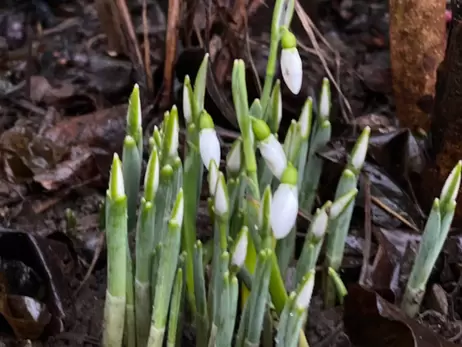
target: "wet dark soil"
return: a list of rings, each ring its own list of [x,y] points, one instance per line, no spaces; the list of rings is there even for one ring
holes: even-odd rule
[[[134,73],[128,58],[121,57],[114,59],[104,53],[106,42],[100,28],[94,4],[88,1],[69,1],[24,0],[6,8],[0,8],[0,134],[16,127],[32,129],[36,133],[76,117],[125,103],[134,80]],[[103,200],[106,182],[104,171],[107,167],[100,163],[103,167],[82,170],[84,178],[77,184],[73,181],[61,184],[63,180],[43,180],[15,180],[10,177],[0,177],[0,227],[48,237],[62,232],[71,241],[68,245],[75,254],[71,275],[66,278],[70,293],[69,302],[64,320],[65,331],[49,337],[32,341],[4,336],[0,336],[0,346],[100,346],[106,275],[104,247],[97,248],[101,239],[99,229],[100,205]],[[319,86],[320,80],[326,73],[319,57],[323,57],[341,86],[343,102],[335,104],[334,132],[338,135],[345,133],[347,121],[361,126],[369,125],[378,130],[390,129],[396,126],[391,95],[390,64],[388,42],[388,9],[386,0],[319,0],[317,5],[307,5],[305,9],[317,26],[325,39],[314,48],[301,21],[295,19],[294,30],[303,46],[300,50],[306,70],[306,88],[311,95]],[[308,337],[311,346],[353,346],[343,328],[343,314],[340,309],[324,311],[319,296],[313,300],[308,328]],[[248,21],[257,72],[263,71],[268,34],[264,24],[269,24],[268,10],[264,6]],[[162,74],[163,43],[165,19],[165,2],[161,2],[161,9],[153,5],[151,15],[157,10],[160,14],[152,15],[152,52],[154,81]],[[93,157],[116,150],[105,142],[92,145]],[[152,97],[147,108],[150,121],[162,114]],[[70,231],[66,219],[66,209],[70,209],[75,213],[76,225]],[[186,327],[184,346],[193,346],[193,328]],[[26,77],[43,76],[48,82],[41,80],[31,87]],[[137,32],[141,22],[139,8],[133,15]],[[35,38],[38,25],[46,33],[39,41]],[[119,134],[120,144],[124,130],[122,125],[111,136]],[[192,67],[179,66],[177,70],[186,70],[190,75]],[[13,87],[24,83],[16,95]],[[291,106],[286,110],[289,115],[296,112]],[[32,47],[31,41],[39,43],[37,48]],[[62,147],[73,146],[63,141]],[[92,266],[93,257],[100,258]]]

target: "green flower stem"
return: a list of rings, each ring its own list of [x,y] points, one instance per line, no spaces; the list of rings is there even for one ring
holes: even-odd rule
[[[139,221],[136,238],[136,274],[135,279],[136,317],[137,339],[139,346],[145,346],[148,339],[149,334],[151,310],[151,288],[150,286],[152,270],[152,255],[155,207],[152,203],[142,198],[140,206]]]
[[[196,312],[196,304],[194,290],[194,269],[193,265],[194,261],[194,246],[196,239],[196,220],[198,205],[200,197],[200,191],[202,186],[203,166],[201,160],[199,149],[199,141],[197,129],[193,123],[188,128],[188,133],[187,137],[188,143],[186,156],[184,164],[184,175],[183,179],[186,184],[184,184],[185,208],[184,220],[182,234],[182,250],[186,252],[186,279],[187,297],[193,313]]]
[[[123,146],[122,164],[125,188],[125,190],[127,197],[128,221],[128,231],[130,232],[135,229],[137,217],[136,216],[139,188],[140,188],[141,170],[141,160],[135,139],[128,135],[125,138]]]
[[[114,156],[109,183],[109,188],[106,195],[106,235],[108,263],[107,270],[107,287],[104,314],[103,347],[118,347],[122,346],[123,334],[125,322],[127,253],[127,200],[123,186],[123,178],[121,164],[116,153]]]
[[[332,268],[336,271],[339,270],[342,262],[346,239],[349,229],[355,202],[353,199],[343,212],[334,220],[329,223],[328,230],[326,253],[326,266]],[[353,190],[356,189],[358,177],[349,169],[344,169],[336,190],[335,199],[339,198]],[[331,307],[335,305],[335,289],[331,280],[326,273],[325,280],[325,304],[327,307]]]
[[[206,293],[204,275],[203,256],[202,243],[198,240],[194,248],[194,281],[195,291],[196,323],[197,328],[196,335],[196,346],[206,346],[209,328],[208,310],[207,308]]]
[[[265,78],[264,85],[261,98],[261,102],[263,113],[266,121],[269,115],[267,108],[268,108],[273,87],[273,82],[275,74],[278,55],[278,51],[280,36],[280,20],[285,1],[286,0],[276,0],[276,1],[273,13],[271,29],[271,35],[268,60]]]
[[[230,272],[225,272],[221,280],[221,292],[219,296],[219,301],[218,324],[213,324],[218,327],[216,337],[215,346],[220,347],[226,347],[231,345],[232,334],[231,336],[227,335],[230,329],[226,327],[232,323],[229,321],[230,309],[231,289],[230,276]]]
[[[271,185],[273,180],[273,175],[271,171],[266,163],[265,159],[261,156],[258,160],[259,186],[259,190],[262,191],[269,185]]]
[[[282,277],[283,277],[289,265],[291,259],[294,253],[295,248],[296,236],[296,230],[297,229],[293,228],[286,237],[280,240],[276,244],[276,253],[278,261],[278,266]]]
[[[179,259],[181,236],[181,229],[183,218],[183,192],[181,189],[176,199],[175,207],[172,212],[172,216],[168,224],[168,231],[165,238],[165,242],[160,255],[158,272],[152,311],[152,316],[150,332],[147,347],[162,347],[164,338],[170,300]]]
[[[176,273],[172,296],[170,305],[169,320],[168,324],[167,347],[176,347],[177,332],[179,321],[181,303],[182,299],[183,287],[183,271],[180,267]]]
[[[310,145],[306,165],[303,171],[304,173],[302,187],[300,193],[300,208],[307,213],[310,214],[316,197],[316,194],[320,179],[324,162],[323,159],[317,156],[317,151],[327,144],[330,140],[331,136],[331,124],[329,120],[325,120],[317,126]]]

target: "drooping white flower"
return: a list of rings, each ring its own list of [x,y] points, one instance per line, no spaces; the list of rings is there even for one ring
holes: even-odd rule
[[[204,166],[208,168],[212,159],[218,166],[220,162],[221,152],[220,145],[215,129],[211,128],[205,128],[200,131],[199,138],[199,142],[201,158]]]
[[[272,228],[273,234],[276,239],[281,239],[286,237],[294,226],[295,224],[298,212],[298,190],[296,185],[284,183],[281,183],[274,193],[271,205],[270,222]]]
[[[274,176],[280,179],[284,171],[287,166],[287,159],[282,146],[273,134],[271,134],[266,140],[259,142],[258,147],[263,158]]]
[[[300,92],[302,85],[303,76],[302,63],[301,58],[297,49],[298,48],[291,48],[287,49],[283,49],[281,53],[281,60],[280,58],[281,65],[281,69],[284,81],[288,87],[291,92],[296,95]]]

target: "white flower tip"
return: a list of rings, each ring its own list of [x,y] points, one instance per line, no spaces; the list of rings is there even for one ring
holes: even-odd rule
[[[358,140],[357,144],[354,149],[352,155],[351,164],[355,170],[361,170],[361,169],[364,164],[365,159],[367,154],[369,140],[370,134],[370,127],[366,126],[368,127],[365,127]]]
[[[219,174],[218,180],[216,184],[216,188],[214,196],[214,205],[215,213],[220,216],[221,216],[227,213],[229,209],[229,206],[227,192],[227,188],[224,176],[220,171]]]
[[[458,161],[456,165],[452,170],[446,180],[441,193],[441,200],[455,201],[459,192],[461,181],[461,177],[462,161]]]
[[[284,238],[288,235],[295,224],[298,213],[298,194],[297,187],[289,184],[280,184],[274,194],[271,205],[270,222],[273,232],[273,234],[276,239],[280,239]]]
[[[298,52],[297,48],[292,48],[288,49],[283,49],[281,53],[281,59],[280,61],[281,69],[284,81],[292,93],[296,95],[300,92],[302,85],[303,76],[302,63],[300,56]]]
[[[200,131],[199,138],[199,142],[201,158],[204,166],[208,169],[212,160],[215,161],[216,165],[220,165],[221,150],[220,145],[215,129],[211,128],[205,128]]]
[[[316,214],[311,227],[311,231],[314,236],[318,239],[321,239],[325,234],[327,229],[328,223],[329,218],[327,213],[324,208],[317,211],[319,212]]]
[[[109,193],[112,198],[115,199],[119,198],[125,195],[124,185],[124,181],[121,162],[117,153],[114,153],[109,183]]]
[[[322,118],[326,118],[329,117],[331,104],[330,85],[328,78],[324,78],[322,84],[321,94],[320,99],[320,107],[319,111]]]
[[[241,141],[238,140],[232,147],[228,155],[226,163],[227,167],[228,170],[232,173],[238,173],[241,168],[241,152],[242,148],[241,145]]]
[[[305,310],[309,307],[311,300],[314,288],[314,282],[315,282],[313,273],[311,271],[308,275],[308,277],[302,287],[295,300],[295,304],[297,308],[301,310]]]
[[[183,114],[186,124],[187,124],[191,123],[192,119],[192,110],[190,97],[188,87],[185,83],[183,89]]]
[[[248,231],[246,227],[244,227],[241,232],[240,234],[232,256],[231,263],[236,266],[241,267],[244,263],[246,257],[248,244]]]
[[[287,159],[283,147],[272,133],[266,140],[259,143],[259,148],[260,152],[274,176],[280,179],[284,171],[287,166]]]
[[[172,157],[176,156],[178,154],[179,142],[179,127],[178,116],[177,112],[173,113],[173,111],[170,116],[170,121],[173,122],[171,130],[172,131],[170,135],[171,137],[171,141],[169,151],[169,156]]]
[[[303,107],[300,117],[299,121],[300,127],[300,131],[301,135],[303,138],[307,138],[309,134],[311,128],[312,114],[312,99],[308,98]]]

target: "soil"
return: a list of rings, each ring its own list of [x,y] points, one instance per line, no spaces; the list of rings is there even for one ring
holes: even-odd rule
[[[76,256],[71,273],[66,280],[71,293],[71,304],[66,308],[65,331],[45,339],[32,341],[15,339],[10,336],[0,337],[0,345],[11,346],[64,346],[77,347],[100,346],[106,279],[105,256],[104,249],[99,253],[97,243],[99,232],[98,225],[100,205],[104,198],[104,188],[107,183],[104,178],[97,184],[85,185],[47,192],[36,182],[28,185],[26,190],[18,192],[17,196],[3,196],[0,189],[0,226],[7,228],[49,237],[55,233],[65,233],[72,240]],[[340,78],[343,93],[350,105],[351,120],[360,125],[364,123],[379,128],[396,126],[391,95],[390,67],[388,41],[388,15],[387,0],[319,0],[318,5],[305,8],[331,47],[340,54],[336,57],[330,53],[325,43],[321,43],[321,49]],[[32,74],[44,76],[53,84],[56,79],[80,79],[74,56],[74,64],[60,64],[60,60],[70,59],[66,54],[85,52],[81,46],[86,45],[87,52],[103,53],[105,41],[99,26],[95,8],[91,2],[72,0],[62,2],[37,0],[44,9],[58,9],[52,11],[55,22],[50,25],[42,43],[45,47],[40,56],[41,61]],[[56,112],[64,119],[71,114],[75,116],[126,102],[131,84],[131,68],[127,73],[126,80],[108,92],[101,84],[109,75],[99,68],[89,74],[102,74],[92,76],[93,94],[86,92],[74,96],[70,104],[59,102],[60,97],[55,95],[56,102],[51,106],[25,96],[15,102],[0,96],[0,132],[7,130],[21,122],[38,130],[52,113]],[[339,309],[323,311],[320,299],[317,295],[311,307],[308,331],[308,339],[312,347],[331,346],[352,346],[343,329],[343,314]],[[0,10],[0,44],[3,35],[8,41],[7,50],[18,52],[25,47],[27,52],[27,39],[19,37],[27,31],[24,27],[14,29],[16,25],[30,27],[25,21],[26,13],[35,13],[35,20],[44,21],[44,15],[30,10],[31,0],[24,0],[20,5]],[[305,65],[310,74],[308,84],[316,88],[325,73],[319,59],[314,59],[320,52],[314,52],[300,22],[296,20],[294,32],[308,48],[301,50]],[[257,19],[265,13],[262,9],[256,16],[255,23],[249,22],[252,39],[263,44],[267,41],[267,31]],[[16,77],[11,75],[19,71],[17,63],[10,71],[6,70],[4,79],[20,82],[24,79],[24,70]],[[85,28],[51,31],[72,20],[86,24]],[[66,209],[70,209],[75,213],[76,226],[70,234],[66,223]],[[339,115],[335,122],[334,132],[340,136],[345,131],[345,120]],[[193,329],[186,326],[184,346],[193,346]],[[90,265],[95,251],[100,258],[93,269]],[[124,75],[126,58],[118,68]],[[163,50],[156,48],[153,57],[159,60],[157,51]],[[162,42],[164,32],[160,30],[158,36]],[[28,60],[26,54],[18,60],[24,62]],[[138,26],[140,14],[136,12],[135,16]],[[99,94],[100,100],[88,100]],[[0,62],[2,62],[2,49],[0,45]],[[160,6],[166,8],[165,0]]]

